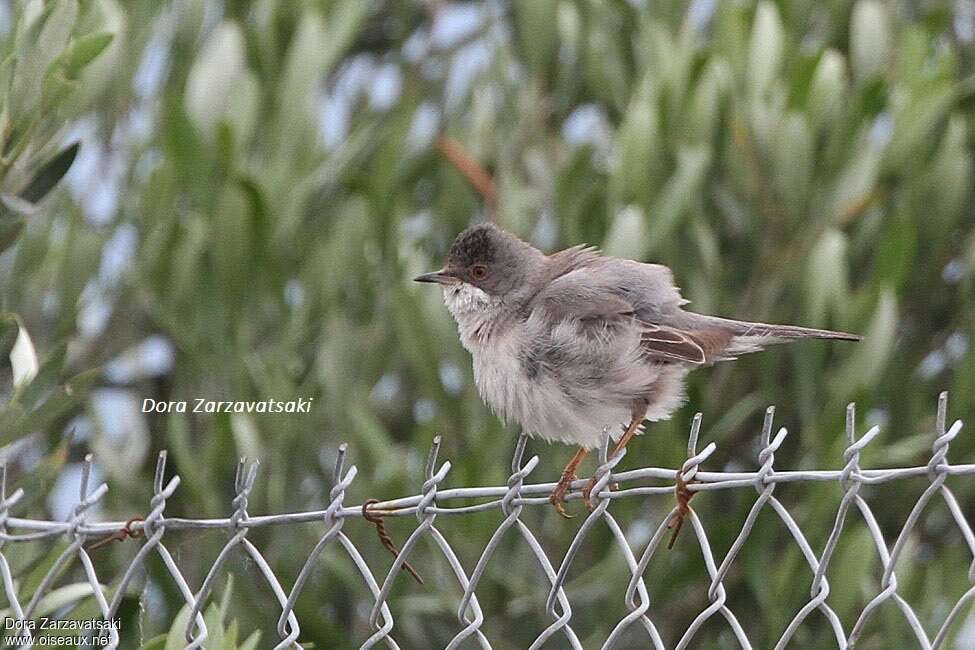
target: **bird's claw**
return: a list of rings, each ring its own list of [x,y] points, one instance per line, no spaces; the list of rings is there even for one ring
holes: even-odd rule
[[[564,497],[570,486],[572,481],[577,477],[573,474],[563,474],[563,475],[550,496],[549,501],[554,507],[557,513],[562,517],[566,519],[570,519],[574,517],[568,514],[564,508]]]
[[[592,512],[595,507],[591,500],[591,494],[598,480],[595,476],[588,481],[587,485],[583,488],[582,493],[583,499],[589,511]],[[606,486],[610,491],[614,491],[618,489],[618,485],[615,483],[610,483]]]
[[[593,511],[594,507],[591,501],[591,493],[596,483],[596,478],[594,475],[588,482],[582,491],[583,500],[586,505],[587,509],[591,512]]]
[[[670,540],[668,544],[668,549],[672,548],[674,544],[682,526],[684,518],[691,512],[689,502],[694,495],[693,491],[689,490],[688,483],[684,480],[682,472],[678,472],[676,478],[675,492],[677,503],[677,507],[676,511],[667,524],[667,528],[673,530]]]
[[[569,515],[565,510],[562,501],[561,496],[557,499],[554,494],[549,499],[550,502],[554,507],[556,511],[562,518],[566,519],[570,519],[574,518],[574,515]]]

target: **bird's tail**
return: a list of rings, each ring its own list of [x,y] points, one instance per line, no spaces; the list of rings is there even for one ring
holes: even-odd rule
[[[716,317],[708,317],[710,325],[718,327],[732,334],[732,339],[725,351],[726,358],[732,358],[739,355],[759,351],[768,346],[809,338],[854,341],[862,341],[862,336],[846,332],[803,327],[792,325],[782,325],[740,321]]]
[[[736,336],[748,337],[752,336],[779,339],[783,342],[806,338],[829,339],[852,341],[860,341],[863,337],[859,335],[845,332],[804,327],[792,325],[780,325],[741,321],[712,317],[717,324],[729,330]]]

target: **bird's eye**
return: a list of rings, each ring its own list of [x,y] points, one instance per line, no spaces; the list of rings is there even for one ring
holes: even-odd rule
[[[487,276],[488,272],[487,267],[481,264],[476,264],[472,266],[470,271],[473,278],[477,280],[483,279]]]

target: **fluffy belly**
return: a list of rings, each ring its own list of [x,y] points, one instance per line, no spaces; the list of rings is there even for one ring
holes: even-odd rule
[[[530,436],[591,449],[601,446],[606,431],[615,440],[621,436],[633,414],[632,400],[606,400],[598,390],[589,391],[567,386],[555,376],[545,374],[530,378],[515,355],[506,353],[488,356],[474,353],[475,380],[480,394],[486,403],[506,421],[514,421]]]

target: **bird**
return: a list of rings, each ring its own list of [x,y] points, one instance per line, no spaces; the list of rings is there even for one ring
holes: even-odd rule
[[[690,371],[763,350],[766,346],[811,338],[859,341],[861,336],[844,332],[734,320],[689,311],[668,266],[607,256],[595,247],[583,243],[548,255],[490,221],[473,225],[457,235],[440,270],[418,276],[414,281],[441,285],[445,304],[457,324],[460,341],[472,357],[474,380],[482,400],[505,422],[514,421],[531,437],[579,447],[548,499],[561,516],[567,516],[563,504],[577,470],[589,451],[601,445],[607,433],[616,444],[611,457],[621,451],[642,428],[644,423],[666,420],[684,403],[686,379]],[[588,504],[594,478],[582,493]],[[690,494],[678,484],[678,498],[683,492],[685,504]]]

